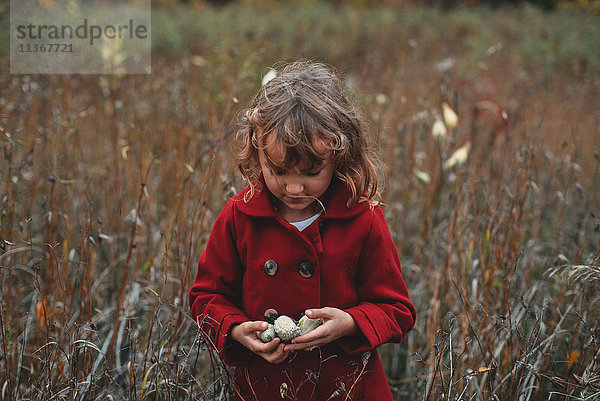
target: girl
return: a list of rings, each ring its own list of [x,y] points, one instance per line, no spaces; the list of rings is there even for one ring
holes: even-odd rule
[[[241,399],[266,401],[288,399],[305,401],[348,400],[390,401],[392,397],[382,365],[374,349],[385,342],[399,342],[414,325],[415,310],[409,299],[396,249],[378,203],[377,176],[360,115],[343,93],[341,82],[332,70],[319,63],[297,62],[289,65],[261,88],[239,124],[242,146],[238,159],[239,170],[250,185],[227,203],[217,219],[199,263],[196,280],[189,293],[192,314],[216,347],[225,362],[235,366],[236,395]],[[317,329],[285,343],[278,338],[264,344],[257,335],[268,327],[262,316],[270,308],[297,320],[304,313],[311,318],[324,320]]]

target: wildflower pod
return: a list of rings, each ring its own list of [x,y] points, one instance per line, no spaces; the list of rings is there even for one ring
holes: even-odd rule
[[[293,319],[284,315],[277,318],[274,323],[274,329],[278,337],[283,341],[288,341],[300,335],[301,330]]]
[[[450,128],[455,128],[458,124],[458,117],[456,113],[451,107],[448,103],[444,102],[442,104],[444,123]]]
[[[465,145],[458,149],[447,159],[443,165],[444,169],[448,169],[459,166],[463,164],[467,161],[469,152],[472,144],[468,141]]]
[[[434,138],[443,138],[447,136],[447,131],[446,127],[443,122],[440,118],[436,118],[436,119],[432,127],[432,129],[431,133]]]
[[[274,326],[273,324],[268,324],[268,328],[259,333],[259,338],[260,338],[262,342],[266,343],[272,341],[277,335],[275,331]]]
[[[322,318],[314,319],[312,319],[304,315],[300,319],[298,325],[300,329],[300,334],[303,335],[315,329],[324,323]]]

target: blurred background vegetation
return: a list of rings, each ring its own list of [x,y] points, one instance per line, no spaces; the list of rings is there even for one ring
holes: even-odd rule
[[[600,8],[600,2],[597,0],[333,0],[328,3],[338,6],[343,5],[366,7],[383,6],[400,6],[415,5],[448,8],[463,6],[471,7],[481,5],[496,7],[507,5],[516,5],[526,3],[545,9],[570,8],[587,9],[598,11]],[[207,3],[212,5],[221,6],[238,2],[237,0],[157,0],[153,3],[157,5],[176,6],[179,4],[192,4],[202,6]],[[288,0],[288,2],[293,2],[307,4],[321,2],[318,0],[299,0],[293,1]],[[256,4],[265,2],[257,0],[253,0]],[[281,3],[274,0],[269,0],[273,3]]]
[[[338,67],[368,117],[385,166],[384,211],[403,263],[403,272],[419,315],[415,329],[401,345],[385,345],[380,350],[396,400],[599,400],[600,394],[600,34],[598,1],[514,2],[269,1],[243,0],[216,4],[154,0],[152,18],[152,75],[9,75],[7,39],[0,48],[0,341],[0,396],[2,400],[223,399],[232,393],[228,373],[188,315],[187,291],[194,278],[195,266],[217,214],[230,196],[244,186],[233,162],[236,146],[229,127],[260,86],[263,75],[277,62],[309,57]],[[0,2],[0,29],[7,38],[8,5]]]

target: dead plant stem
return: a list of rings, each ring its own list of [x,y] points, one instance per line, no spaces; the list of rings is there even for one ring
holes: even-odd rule
[[[121,311],[122,310],[131,269],[130,264],[132,253],[134,247],[135,239],[138,217],[140,213],[142,205],[142,201],[145,193],[145,186],[153,164],[153,160],[148,167],[142,181],[138,195],[137,206],[133,218],[132,226],[129,237],[126,262],[125,263],[125,273],[118,297],[113,324],[113,332],[107,353],[107,365],[112,366],[114,359],[114,348],[116,344]]]

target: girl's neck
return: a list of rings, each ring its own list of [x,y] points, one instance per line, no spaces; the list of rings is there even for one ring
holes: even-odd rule
[[[295,210],[284,207],[279,200],[274,200],[274,206],[275,210],[279,213],[282,218],[289,222],[299,222],[308,219],[321,212],[324,212],[324,208],[320,201],[314,201],[311,207],[307,208],[303,210]]]

